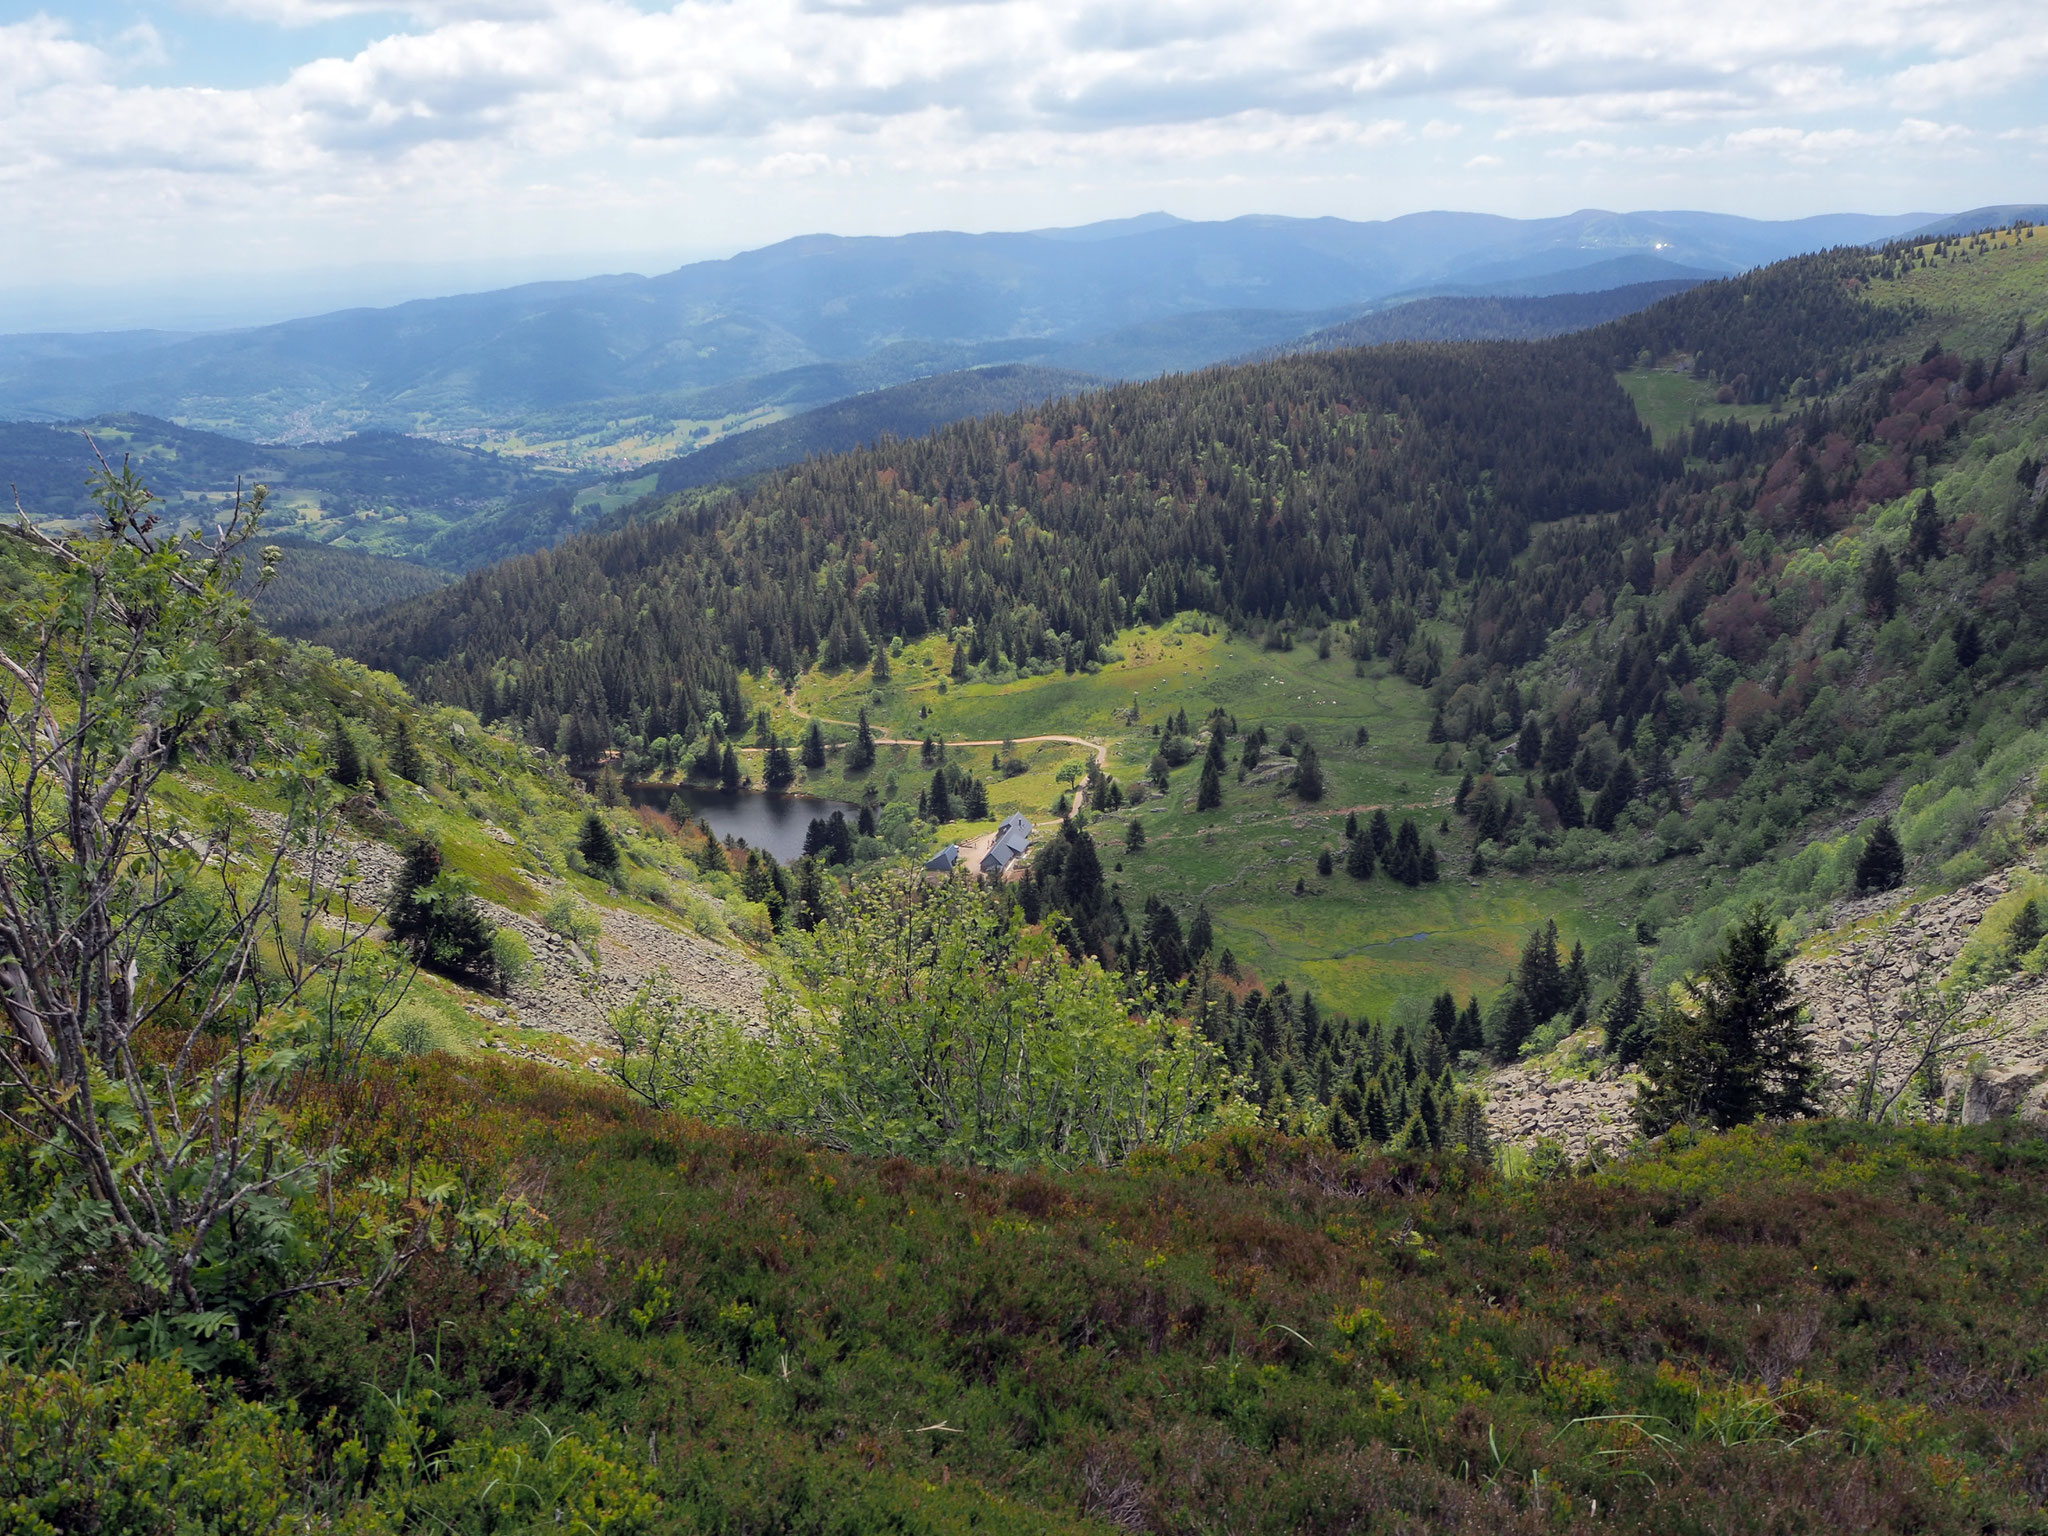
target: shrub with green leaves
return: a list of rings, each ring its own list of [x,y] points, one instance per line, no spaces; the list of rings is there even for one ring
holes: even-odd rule
[[[1203,1035],[1151,1013],[1133,1014],[1117,982],[1091,960],[1075,962],[1050,933],[1027,929],[1017,911],[968,882],[892,877],[862,882],[841,917],[792,942],[798,987],[771,990],[766,1027],[756,1031],[687,1005],[661,977],[613,1017],[621,1081],[651,1103],[728,1123],[798,1132],[835,1148],[984,1165],[1119,1164],[1141,1147],[1180,1145],[1220,1125],[1254,1118],[1234,1093],[1219,1053]]]

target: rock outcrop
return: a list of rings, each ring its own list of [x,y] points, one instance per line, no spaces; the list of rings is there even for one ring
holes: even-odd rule
[[[761,1017],[765,976],[760,967],[738,951],[649,916],[623,909],[601,909],[602,935],[595,943],[596,959],[531,916],[487,900],[482,903],[495,924],[518,933],[535,955],[534,973],[501,1003],[480,1003],[470,1010],[480,1018],[512,1027],[549,1031],[594,1044],[605,1039],[607,1015],[657,972],[666,971],[681,997],[694,1005],[750,1020]],[[401,854],[388,844],[350,836],[335,839],[319,870],[322,880],[331,880],[349,860],[359,881],[356,902],[381,906],[401,865]],[[276,836],[283,832],[283,817],[253,810],[250,816]]]
[[[2048,978],[2016,972],[1960,1002],[1943,999],[1937,989],[1993,904],[2035,871],[2023,865],[1919,902],[1890,893],[1837,904],[1829,930],[1814,936],[1790,968],[1808,1013],[1825,1106],[1837,1112],[1855,1112],[1866,1098],[1879,1105],[1930,1092],[1915,1077],[1926,1056],[1924,1032],[1937,1026],[1947,1032],[1933,1104],[1920,1098],[1914,1110],[1973,1124],[2004,1116],[2048,1124]],[[1526,1145],[1553,1138],[1573,1157],[1626,1146],[1635,1134],[1629,1112],[1638,1078],[1602,1060],[1598,1029],[1572,1036],[1544,1059],[1497,1070],[1487,1082],[1489,1129],[1501,1144]]]

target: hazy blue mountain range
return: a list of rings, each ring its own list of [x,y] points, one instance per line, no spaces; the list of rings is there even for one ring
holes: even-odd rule
[[[1122,377],[1196,365],[1278,343],[1400,294],[1602,288],[1693,273],[1727,273],[1815,247],[1886,239],[1937,221],[1938,215],[1831,215],[1778,223],[1694,212],[1613,213],[1589,210],[1549,220],[1434,212],[1377,222],[1256,217],[1204,224],[1155,215],[1068,230],[859,238],[813,235],[653,277],[614,275],[340,312],[226,333],[0,338],[0,416],[66,419],[128,409],[258,439],[309,440],[367,426],[434,431],[518,424],[546,415],[571,432],[601,431],[623,413],[697,417],[705,390],[725,391],[745,409],[774,394],[785,410],[968,365],[1019,361]]]

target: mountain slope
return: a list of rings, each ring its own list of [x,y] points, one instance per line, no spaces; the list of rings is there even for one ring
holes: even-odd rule
[[[258,437],[317,437],[364,425],[447,431],[496,424],[580,402],[619,401],[717,386],[801,367],[879,357],[891,347],[990,347],[1026,340],[1078,343],[1122,328],[1210,310],[1326,310],[1428,285],[1534,277],[1638,255],[1726,272],[1824,245],[1892,236],[1927,219],[1836,216],[1777,224],[1706,214],[1588,212],[1527,222],[1486,215],[1429,213],[1377,223],[1252,217],[1211,224],[1141,220],[1080,239],[1039,234],[929,233],[890,238],[810,236],[656,277],[613,276],[338,313],[221,335],[135,338],[133,345],[0,345],[0,414],[69,418],[132,409]],[[872,380],[871,388],[939,370],[920,365]],[[1028,359],[1015,355],[962,357],[945,366]],[[1245,350],[1240,339],[1202,362]]]
[[[2027,713],[2042,644],[2042,538],[2018,470],[2048,457],[2025,339],[2048,321],[2048,243],[2032,236],[1805,258],[1683,292],[1604,326],[1548,341],[1344,350],[1118,388],[772,474],[718,505],[681,497],[640,524],[481,573],[333,639],[584,761],[614,749],[628,762],[766,706],[787,732],[870,708],[886,730],[980,740],[1086,728],[1128,783],[1148,776],[1159,724],[1228,704],[1232,732],[1266,729],[1265,758],[1233,741],[1223,822],[1195,803],[1193,765],[1160,769],[1168,804],[1146,812],[1149,851],[1121,874],[1129,928],[1101,941],[1134,963],[1150,952],[1136,904],[1165,901],[1184,925],[1205,902],[1220,946],[1351,1008],[1413,1005],[1452,976],[1475,990],[1514,958],[1500,931],[1549,910],[1602,944],[1643,927],[1660,977],[1696,963],[1740,899],[1759,892],[1805,924],[1837,893],[1875,795],[1906,789],[1912,878],[1951,879],[2034,750]],[[1472,869],[1466,892],[1349,887],[1314,864],[1314,840],[1341,854],[1343,816],[1294,799],[1273,744],[1292,731],[1318,750],[1344,809],[1423,811],[1445,876]],[[1876,623],[1857,603],[1874,536],[1896,543],[1932,487],[1942,553],[1900,574],[1896,612]],[[1653,448],[1618,378],[1650,367],[1692,402],[1668,448]],[[1026,764],[1014,792],[994,783],[990,807],[1042,814],[1058,791]],[[902,680],[870,686],[862,669],[887,644]],[[1355,899],[1382,929],[1338,943]],[[1256,669],[1257,647],[1322,657]],[[1382,737],[1400,772],[1372,767]]]
[[[255,444],[142,415],[122,414],[60,424],[0,423],[0,481],[11,484],[24,509],[39,520],[68,520],[91,515],[88,481],[99,462],[94,450],[116,465],[127,459],[169,505],[196,517],[241,488],[267,485],[273,495],[268,530],[304,540],[439,564],[432,547],[438,535],[484,509],[502,506],[557,482],[558,477],[501,456],[396,433],[368,431],[323,443]]]

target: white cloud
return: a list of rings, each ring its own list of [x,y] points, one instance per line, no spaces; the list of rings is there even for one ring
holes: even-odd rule
[[[1744,195],[1739,165],[1847,166],[1859,155],[1926,159],[2001,143],[2014,158],[2044,119],[2032,87],[2048,70],[2048,23],[2036,0],[1727,0],[1708,16],[1658,0],[1618,0],[1566,9],[1544,0],[1448,0],[1444,3],[1144,0],[1108,7],[1081,0],[678,0],[206,0],[216,11],[279,31],[355,17],[382,34],[347,55],[312,57],[261,85],[232,88],[151,80],[167,44],[149,28],[99,41],[48,15],[0,28],[0,170],[23,227],[48,261],[123,200],[163,234],[260,208],[272,239],[381,221],[365,238],[454,240],[480,222],[449,224],[447,209],[489,210],[496,223],[546,224],[551,198],[654,228],[640,189],[657,184],[737,242],[846,220],[936,225],[961,217],[957,188],[1038,201],[1006,222],[1052,222],[1062,193],[1180,185],[1236,188],[1210,211],[1247,211],[1267,186],[1334,184],[1371,165],[1374,196],[1450,204],[1433,145],[1471,131],[1496,147],[1461,163],[1478,186],[1573,197],[1629,185],[1630,167],[1726,167],[1725,200]]]

